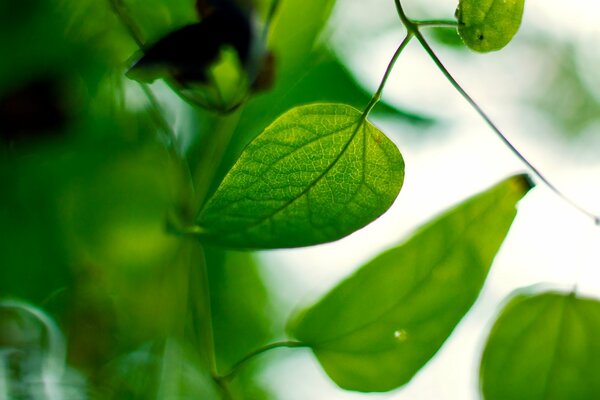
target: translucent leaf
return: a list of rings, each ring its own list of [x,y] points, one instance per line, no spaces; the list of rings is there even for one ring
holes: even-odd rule
[[[524,6],[524,0],[460,0],[456,14],[459,24],[458,31],[463,40],[468,47],[478,52],[486,52],[498,50],[504,47],[509,43],[520,27]]]
[[[316,304],[298,315],[289,325],[289,331],[294,337],[310,346],[328,375],[342,388],[360,391],[388,391],[407,383],[436,353],[477,298],[493,260],[516,214],[515,204],[529,188],[521,175],[509,179],[453,209],[422,229],[403,245],[389,250],[369,262],[335,288]]]
[[[404,162],[396,146],[379,130],[363,119],[359,111],[349,106],[336,104],[313,104],[292,109],[276,120],[247,147],[225,178],[200,215],[200,225],[205,231],[204,240],[227,246],[246,248],[276,248],[304,246],[336,240],[363,227],[386,211],[399,193],[404,178]]]
[[[217,185],[236,161],[245,145],[259,134],[267,125],[284,112],[296,106],[312,103],[344,103],[360,109],[368,103],[373,93],[366,88],[361,86],[339,58],[328,49],[321,47],[312,51],[310,55],[311,62],[302,65],[302,72],[298,78],[283,82],[276,80],[276,89],[252,98],[245,106],[238,125],[235,129],[234,137],[238,140],[233,141],[221,161],[215,185],[211,188],[211,194],[216,189]],[[431,116],[419,113],[411,109],[401,109],[389,103],[382,99],[374,108],[371,115],[380,117],[401,119],[406,123],[428,127],[437,122]],[[427,133],[421,130],[421,134]]]
[[[519,399],[534,400],[540,399],[571,400],[600,399],[600,381],[596,373],[600,370],[600,303],[596,300],[576,297],[574,293],[568,294],[548,292],[541,294],[521,294],[514,297],[504,308],[492,329],[482,357],[480,376],[482,390],[486,400],[500,399],[505,400]]]

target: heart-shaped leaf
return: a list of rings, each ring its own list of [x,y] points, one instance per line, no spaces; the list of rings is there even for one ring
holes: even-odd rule
[[[349,106],[338,104],[314,104],[295,108],[282,115],[248,145],[199,216],[203,240],[225,246],[241,248],[277,248],[305,246],[337,240],[365,226],[386,211],[397,197],[403,182],[404,172],[403,158],[395,145],[380,131],[367,121],[359,111]]]

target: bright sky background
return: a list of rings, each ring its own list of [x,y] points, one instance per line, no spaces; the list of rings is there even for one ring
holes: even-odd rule
[[[396,121],[373,121],[399,145],[407,165],[405,185],[397,201],[387,214],[364,229],[336,243],[302,249],[262,253],[265,263],[264,274],[274,295],[283,303],[282,312],[286,314],[315,300],[365,261],[404,239],[418,226],[440,212],[511,174],[526,170],[454,90],[414,41],[401,56],[383,96],[392,103],[438,117],[442,123],[426,130]],[[430,400],[479,399],[477,375],[480,353],[488,331],[501,304],[513,290],[537,284],[569,291],[575,286],[580,294],[600,297],[600,228],[541,184],[519,203],[519,213],[495,262],[479,300],[436,356],[408,385],[394,392],[372,395],[341,391],[327,378],[310,352],[303,350],[278,350],[267,356],[270,362],[262,377],[281,400],[342,400],[359,399]],[[573,62],[595,98],[600,100],[600,83],[598,46],[600,42],[600,4],[591,0],[528,0],[522,27],[514,41],[501,52],[485,55],[434,46],[442,60],[463,86],[490,115],[515,145],[568,196],[591,212],[600,214],[600,123],[591,124],[579,136],[570,138],[543,115],[526,105],[527,96],[552,72],[549,55],[562,43],[573,43]],[[392,0],[339,0],[330,34],[338,52],[367,88],[375,89],[393,52],[403,36]],[[453,17],[456,0],[404,0],[408,15],[420,19]],[[534,45],[540,33],[548,39],[547,46]]]

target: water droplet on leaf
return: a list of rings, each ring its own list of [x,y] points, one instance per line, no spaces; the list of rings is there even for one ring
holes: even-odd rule
[[[395,330],[393,334],[395,339],[400,342],[404,342],[408,339],[408,335],[407,331],[403,329]]]

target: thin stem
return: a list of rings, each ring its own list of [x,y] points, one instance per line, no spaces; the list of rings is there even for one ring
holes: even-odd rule
[[[122,0],[108,0],[109,3],[113,11],[127,30],[132,39],[134,40],[140,49],[145,49],[145,41],[142,34],[140,29],[126,11],[125,6],[122,2]]]
[[[476,102],[472,98],[460,85],[443,64],[425,39],[419,31],[415,29],[414,34],[424,49],[442,73],[452,85],[471,106],[481,117],[507,147],[553,192],[573,207],[588,217],[594,220],[595,224],[600,224],[600,217],[588,211],[563,194],[559,189],[542,174],[540,170],[533,165],[508,139]]]
[[[141,88],[147,98],[149,103],[150,103],[152,115],[156,123],[160,128],[168,137],[172,151],[173,149],[176,154],[178,151],[176,134],[175,133],[166,120],[163,114],[162,114],[160,106],[156,97],[150,88],[146,84],[140,83]]]
[[[459,23],[455,20],[423,20],[421,21],[417,20],[413,20],[412,23],[418,27],[430,28],[445,27],[457,27]]]
[[[274,342],[259,348],[250,353],[234,364],[230,370],[219,378],[225,381],[233,379],[238,372],[246,363],[255,357],[260,355],[268,351],[279,348],[291,348],[308,347],[308,344],[298,341],[283,341],[279,342]]]
[[[268,11],[265,20],[265,24],[262,33],[262,38],[263,42],[265,42],[267,38],[268,33],[274,16],[279,6],[280,2],[280,0],[272,0]]]
[[[192,315],[192,322],[201,321],[206,321],[200,330],[203,335],[200,342],[206,351],[207,361],[211,376],[221,389],[225,398],[229,400],[230,396],[226,387],[221,380],[217,371],[217,365],[215,351],[214,329],[213,322],[208,267],[205,255],[204,249],[201,245],[198,250],[201,252],[200,263],[195,269],[192,265],[190,276],[190,288],[189,292],[190,296],[189,300],[195,312]],[[194,298],[198,293],[203,297]]]
[[[386,69],[378,88],[365,108],[363,112],[361,117],[361,121],[365,120],[370,112],[374,107],[380,100],[382,95],[383,90],[397,60],[404,49],[408,44],[412,38],[413,34],[409,31],[394,53]]]
[[[395,3],[398,15],[401,21],[406,28],[409,32],[413,32],[417,31],[416,25],[407,17],[405,13],[401,4],[400,0],[395,0]]]
[[[241,115],[240,109],[233,113],[218,119],[215,123],[217,124],[211,136],[212,140],[207,143],[207,153],[204,154],[194,171],[194,179],[196,183],[194,203],[198,208],[193,212],[197,213],[204,202],[215,177],[223,157],[228,147],[238,122]]]

